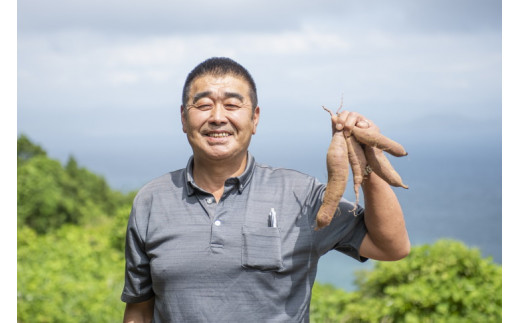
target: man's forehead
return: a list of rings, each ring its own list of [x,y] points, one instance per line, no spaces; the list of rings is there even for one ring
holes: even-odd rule
[[[229,74],[223,75],[217,75],[205,74],[194,79],[190,88],[190,98],[196,95],[200,97],[201,95],[208,96],[212,94],[220,94],[228,96],[229,93],[241,93],[247,94],[249,91],[249,85],[245,79],[239,76]]]
[[[248,85],[248,82],[241,76],[236,75],[232,74],[215,74],[207,73],[209,74],[204,74],[197,77],[192,81],[192,84],[203,82],[218,83],[239,83],[243,84]]]

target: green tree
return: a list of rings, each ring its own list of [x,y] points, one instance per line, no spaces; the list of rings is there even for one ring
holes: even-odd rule
[[[336,288],[330,284],[322,284],[315,282],[312,291],[312,299],[310,309],[310,318],[311,322],[320,323],[328,323],[345,322],[346,313],[345,312],[347,306],[357,301],[356,297],[354,293],[350,293],[338,288]]]
[[[75,202],[66,196],[63,185],[66,180],[66,174],[58,161],[51,160],[44,155],[38,155],[24,162],[17,170],[17,201],[18,225],[27,225],[35,229],[37,232],[42,233],[58,227],[66,223],[77,223],[76,215],[72,212]]]
[[[79,166],[75,158],[70,156],[64,168],[59,161],[49,158],[44,150],[40,146],[33,144],[26,136],[21,135],[18,140],[17,198],[18,214],[18,225],[28,225],[40,233],[45,233],[55,229],[66,223],[79,224],[96,221],[106,216],[114,216],[120,206],[130,204],[135,193],[123,194],[110,188],[104,178],[89,171],[85,168]]]
[[[125,242],[127,225],[129,216],[131,209],[131,202],[129,202],[124,206],[120,207],[115,214],[115,216],[112,222],[112,227],[111,231],[110,240],[111,245],[114,249],[124,253]]]
[[[18,322],[119,322],[122,317],[124,305],[119,298],[124,282],[124,240],[127,220],[135,192],[125,194],[111,189],[103,178],[79,166],[75,158],[70,156],[64,168],[57,160],[50,159],[41,147],[32,143],[27,137],[22,135],[18,140],[18,233],[18,267]]]
[[[18,229],[18,267],[18,298],[17,302],[18,322],[29,323],[60,322],[64,323],[99,322],[121,322],[125,304],[120,299],[124,281],[124,254],[120,251],[112,248],[110,238],[112,226],[111,219],[107,219],[104,223],[94,226],[65,225],[51,233],[39,235],[26,225]]]
[[[359,291],[333,298],[326,296],[332,292],[323,292],[324,287],[318,287],[313,294],[312,312],[316,322],[385,322],[500,322],[502,301],[502,271],[500,266],[492,262],[490,258],[482,259],[478,249],[470,249],[460,242],[448,240],[440,240],[434,244],[413,247],[409,257],[397,262],[376,262],[374,270],[360,272],[357,282]],[[324,308],[334,308],[334,313],[324,312]],[[325,294],[324,301],[320,299]]]
[[[33,157],[38,156],[46,156],[46,153],[41,146],[37,145],[30,141],[30,140],[25,134],[21,134],[17,141],[17,156],[18,164],[22,163],[28,160]]]
[[[85,168],[79,167],[74,157],[70,156],[65,166],[66,179],[63,183],[64,192],[68,198],[72,199],[76,202],[71,212],[77,215],[83,221],[91,221],[105,215],[113,216],[117,208],[123,200],[123,196],[120,192],[112,191],[104,178],[89,171]]]

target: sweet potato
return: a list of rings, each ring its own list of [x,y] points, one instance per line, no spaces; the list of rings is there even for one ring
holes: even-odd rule
[[[359,188],[363,181],[364,177],[364,173],[367,163],[365,156],[364,150],[359,143],[352,135],[346,138],[349,160],[353,175],[354,190],[356,198],[356,208],[359,201]]]
[[[396,187],[402,187],[408,189],[407,185],[403,184],[402,180],[399,174],[394,169],[382,150],[375,147],[370,146],[366,145],[364,148],[365,155],[368,165],[370,166],[374,173],[384,180],[389,184]]]
[[[397,157],[407,156],[407,153],[403,146],[391,139],[383,135],[376,129],[372,126],[373,127],[366,128],[354,127],[352,132],[358,141],[369,146],[375,147],[379,149],[387,152]]]
[[[337,210],[340,201],[344,193],[346,186],[349,172],[348,167],[349,167],[348,150],[343,130],[334,129],[334,131],[327,154],[327,162],[328,180],[324,195],[322,204],[319,209],[316,218],[316,229],[320,229],[328,225],[329,225]],[[338,117],[324,107],[323,108],[330,113],[333,121]]]

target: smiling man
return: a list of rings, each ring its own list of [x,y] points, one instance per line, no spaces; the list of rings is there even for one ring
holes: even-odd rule
[[[129,219],[127,232],[125,284],[121,299],[127,303],[123,322],[308,322],[311,293],[320,257],[331,250],[336,250],[362,262],[369,258],[381,260],[398,260],[408,254],[410,246],[400,205],[390,186],[373,173],[367,175],[363,185],[365,207],[357,206],[344,199],[340,202],[339,213],[326,228],[315,230],[316,213],[321,205],[326,185],[312,177],[290,169],[272,167],[258,163],[247,150],[260,118],[255,82],[245,68],[229,58],[211,58],[198,65],[188,76],[184,86],[181,110],[182,125],[193,152],[185,168],[164,175],[145,185],[136,196]],[[333,126],[349,131],[366,119],[358,113],[343,111]]]

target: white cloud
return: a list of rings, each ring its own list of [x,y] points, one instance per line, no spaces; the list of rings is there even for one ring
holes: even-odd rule
[[[315,30],[310,27],[305,27],[295,31],[286,31],[278,33],[262,33],[244,34],[238,35],[237,40],[241,44],[238,48],[242,54],[253,54],[258,52],[265,56],[276,55],[300,55],[305,56],[322,52],[339,51],[343,52],[349,48],[348,42],[339,34],[332,32],[320,32]]]
[[[259,53],[265,57],[280,55],[306,56],[328,51],[345,51],[349,46],[341,36],[333,33],[318,32],[309,28],[299,30],[276,33],[242,33],[219,35],[194,34],[185,36],[171,35],[114,39],[110,35],[96,34],[89,32],[62,32],[26,37],[22,35],[19,40],[20,62],[19,75],[22,86],[31,81],[46,86],[116,86],[137,83],[161,83],[180,75],[175,73],[180,69],[186,70],[186,62],[192,57],[207,57],[216,55],[245,57]]]
[[[451,109],[449,102],[468,114],[479,108],[474,104],[500,97],[500,38],[493,32],[434,34],[423,34],[415,31],[400,33],[372,29],[362,34],[344,30],[331,29],[324,25],[306,23],[299,29],[276,32],[242,32],[219,34],[159,35],[151,37],[140,35],[126,37],[82,31],[59,32],[36,35],[19,35],[19,82],[21,108],[29,110],[47,106],[53,109],[69,109],[72,103],[75,109],[91,110],[101,106],[108,106],[114,111],[133,109],[138,110],[148,109],[152,106],[169,106],[176,105],[185,76],[194,65],[211,56],[228,56],[236,59],[252,70],[261,90],[261,102],[286,102],[287,111],[301,110],[314,105],[316,99],[321,106],[326,98],[339,98],[342,92],[351,104],[360,108],[392,103],[398,106],[396,111],[381,110],[377,112],[389,118],[406,114],[419,115],[430,109]]]

